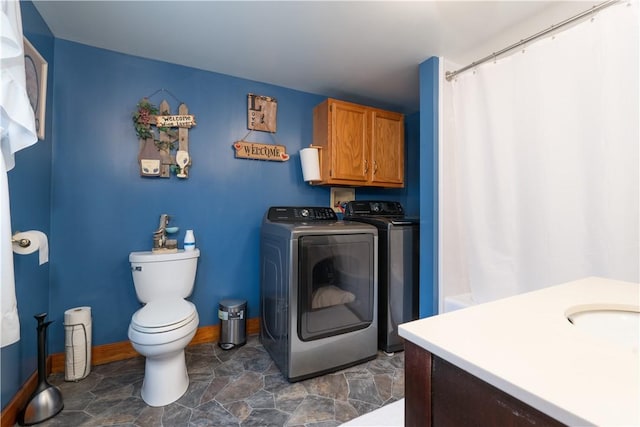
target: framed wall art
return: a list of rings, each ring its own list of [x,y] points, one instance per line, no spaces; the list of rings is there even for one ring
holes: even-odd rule
[[[274,97],[257,95],[250,93],[248,95],[248,123],[247,128],[250,130],[255,130],[276,133],[276,127],[277,101]]]
[[[25,73],[27,94],[35,115],[35,122],[38,139],[43,140],[45,137],[45,120],[47,81],[48,64],[45,60],[29,41],[23,37],[24,43]]]

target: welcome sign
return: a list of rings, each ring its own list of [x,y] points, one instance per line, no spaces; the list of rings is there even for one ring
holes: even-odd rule
[[[196,125],[195,118],[193,115],[155,115],[156,121],[156,127],[169,127],[190,128]]]
[[[254,143],[245,141],[236,141],[233,145],[235,152],[235,157],[237,158],[261,160],[274,161],[285,161],[289,160],[290,155],[286,153],[286,146],[281,145]]]

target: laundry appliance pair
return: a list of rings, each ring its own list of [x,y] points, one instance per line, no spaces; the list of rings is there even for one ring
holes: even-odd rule
[[[393,319],[392,344],[383,344],[382,336],[389,335],[387,325],[392,317],[385,315],[388,302],[379,301],[380,295],[388,299],[392,293],[379,291],[380,270],[386,275],[388,267],[379,270],[379,226],[364,221],[340,220],[331,207],[288,207],[270,207],[264,217],[261,229],[261,322],[260,335],[262,343],[284,375],[290,381],[296,381],[334,371],[375,358],[380,344],[383,350],[396,351],[402,349],[396,344],[398,319]],[[379,325],[379,306],[383,311],[384,325]],[[409,317],[417,317],[417,310],[411,308]],[[411,249],[404,248],[407,257]]]

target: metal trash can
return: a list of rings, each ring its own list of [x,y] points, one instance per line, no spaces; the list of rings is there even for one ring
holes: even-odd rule
[[[246,312],[247,304],[245,300],[235,299],[227,299],[219,301],[218,315],[220,322],[220,339],[218,345],[224,350],[229,350],[237,346],[245,345],[246,341]]]

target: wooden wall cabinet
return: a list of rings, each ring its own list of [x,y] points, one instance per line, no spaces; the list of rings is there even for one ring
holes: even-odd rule
[[[320,147],[320,163],[322,180],[314,184],[328,185],[365,186],[399,188],[404,187],[404,118],[402,114],[328,98],[313,109],[313,145]]]

